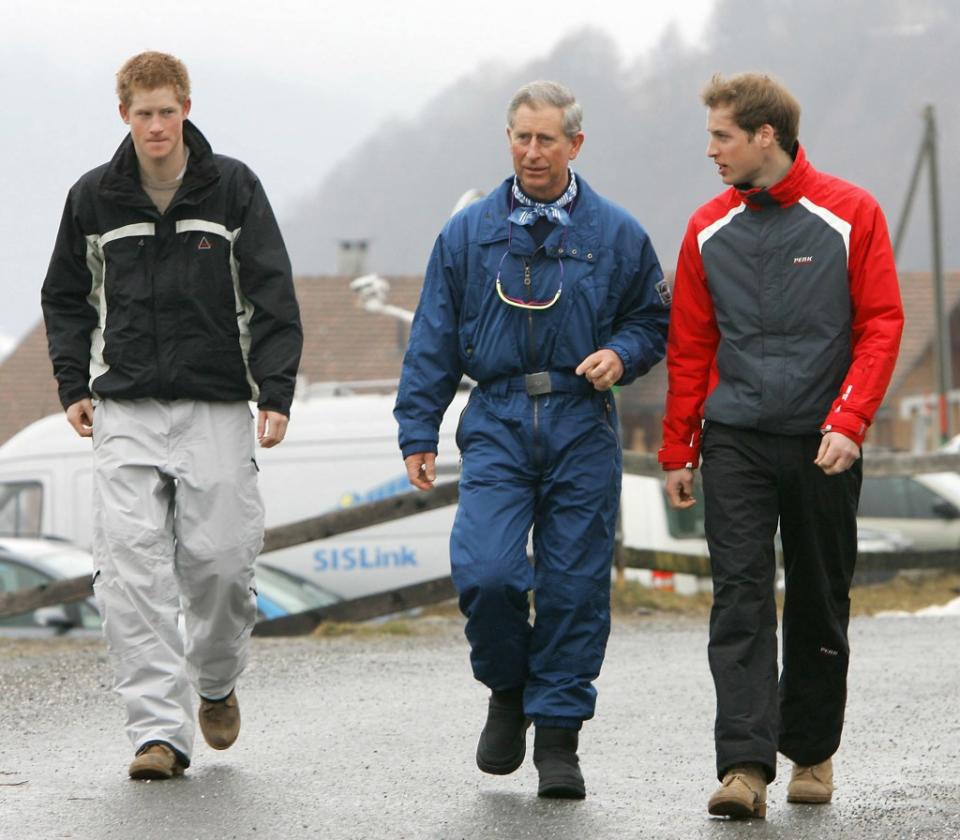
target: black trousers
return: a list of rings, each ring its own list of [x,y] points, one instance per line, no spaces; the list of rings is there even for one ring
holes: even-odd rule
[[[821,435],[788,436],[735,428],[708,422],[703,434],[702,457],[706,534],[713,572],[714,600],[710,621],[709,660],[717,695],[715,732],[718,778],[735,765],[751,761],[765,766],[770,782],[775,777],[777,750],[801,766],[818,763],[833,755],[839,746],[844,718],[848,664],[849,590],[856,560],[856,516],[863,470],[859,460],[845,473],[828,477],[813,463],[821,442]],[[786,587],[783,618],[783,661],[778,684],[774,537],[779,523],[783,549]]]

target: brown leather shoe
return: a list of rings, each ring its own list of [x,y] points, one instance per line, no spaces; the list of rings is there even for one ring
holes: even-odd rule
[[[212,701],[202,697],[198,717],[201,731],[207,744],[215,750],[226,750],[237,740],[241,722],[238,701],[234,690],[229,695],[221,700]]]
[[[832,759],[829,758],[818,764],[810,766],[802,766],[794,764],[791,779],[787,791],[787,801],[791,803],[816,804],[825,804],[831,802],[834,788],[833,781]]]
[[[708,813],[715,816],[724,816],[736,819],[753,818],[766,818],[766,774],[761,765],[751,763],[731,768],[725,775],[721,787],[711,796],[708,805]]]
[[[140,750],[129,767],[129,775],[131,779],[146,780],[163,780],[183,774],[184,767],[171,748],[165,744],[153,742]]]

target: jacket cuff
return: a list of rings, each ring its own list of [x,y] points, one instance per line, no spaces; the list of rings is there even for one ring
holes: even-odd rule
[[[854,441],[858,446],[862,446],[869,424],[857,415],[850,412],[834,412],[827,417],[821,427],[821,433],[836,432],[840,433]]]
[[[275,397],[265,396],[261,395],[261,397],[257,404],[258,410],[273,411],[289,417],[290,413],[290,400],[280,400]]]
[[[699,464],[699,447],[673,444],[663,446],[658,452],[658,460],[664,470],[671,470],[687,468],[696,469]]]
[[[437,453],[437,446],[436,442],[430,441],[416,441],[405,444],[401,449],[402,456],[404,459],[413,454],[425,452],[429,452],[435,454]]]
[[[398,422],[398,434],[397,439],[399,447],[404,457],[417,452],[437,452],[439,440],[439,430],[428,421],[409,419],[405,417],[399,417],[395,408],[394,414]]]
[[[624,369],[622,375],[615,385],[630,384],[636,377],[634,366],[630,353],[621,345],[610,343],[603,346],[601,349],[609,349],[616,353],[620,359]]]
[[[65,410],[78,401],[92,397],[90,390],[84,385],[80,386],[64,387],[59,388],[59,396],[62,407]]]

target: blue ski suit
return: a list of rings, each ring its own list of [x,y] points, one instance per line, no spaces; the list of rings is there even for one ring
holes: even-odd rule
[[[436,451],[440,422],[464,373],[478,382],[461,416],[456,437],[462,459],[459,505],[450,542],[452,575],[465,616],[474,676],[494,691],[524,686],[524,710],[537,726],[577,728],[594,714],[596,691],[592,684],[601,669],[610,623],[610,575],[620,491],[622,459],[615,406],[610,393],[597,391],[573,370],[599,348],[613,349],[624,363],[623,386],[646,372],[664,356],[670,302],[657,256],[644,230],[628,213],[601,197],[578,175],[579,190],[568,226],[556,225],[539,247],[528,228],[510,223],[512,176],[486,198],[467,207],[448,221],[433,248],[405,356],[395,411],[402,455]],[[505,295],[520,300],[549,301],[561,292],[553,306],[535,311],[509,305],[497,294],[497,279]],[[536,619],[530,626],[528,592],[534,590]],[[532,566],[525,551],[532,526],[534,559]]]

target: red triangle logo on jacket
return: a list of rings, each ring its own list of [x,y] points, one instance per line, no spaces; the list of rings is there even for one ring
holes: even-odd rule
[[[210,243],[205,236],[202,236],[197,248],[197,250],[210,250],[212,247]]]

